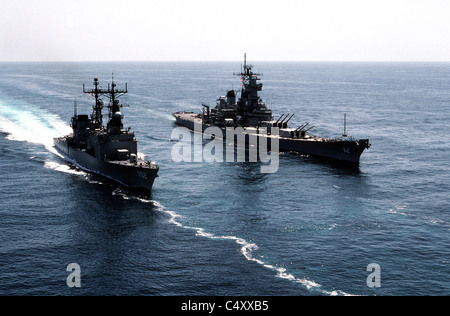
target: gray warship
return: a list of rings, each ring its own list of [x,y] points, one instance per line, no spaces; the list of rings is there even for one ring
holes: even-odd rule
[[[296,128],[292,128],[287,125],[294,115],[283,114],[275,121],[271,111],[259,97],[258,92],[262,91],[262,83],[258,83],[260,74],[252,71],[252,66],[247,64],[244,54],[244,65],[240,72],[234,74],[240,76],[242,80],[242,88],[239,99],[235,98],[237,94],[234,90],[229,90],[226,95],[219,98],[215,107],[211,108],[206,105],[202,105],[201,113],[188,112],[184,111],[173,113],[177,125],[194,130],[195,125],[202,126],[202,131],[211,126],[218,126],[223,132],[222,137],[226,136],[226,127],[242,127],[247,134],[259,134],[259,128],[267,128],[267,138],[278,137],[280,152],[290,152],[324,158],[330,160],[352,165],[359,165],[360,157],[364,150],[370,147],[369,139],[355,139],[346,135],[346,120],[344,115],[344,132],[340,138],[326,138],[312,135],[308,132],[314,127],[306,123]],[[278,128],[279,133],[271,134],[271,128]]]
[[[83,83],[83,92],[95,98],[95,104],[90,118],[86,115],[78,115],[76,102],[74,106],[74,115],[71,122],[73,133],[54,139],[55,146],[60,152],[86,171],[101,175],[117,182],[139,193],[147,196],[151,194],[153,183],[158,174],[159,168],[155,163],[145,160],[137,150],[137,143],[134,132],[123,128],[123,116],[120,110],[123,106],[119,102],[118,98],[128,92],[127,83],[124,90],[117,89],[113,78],[111,86],[106,89],[99,88],[98,78],[94,78],[94,89],[86,89]],[[100,96],[107,96],[109,100],[109,120],[104,127],[102,111],[104,104]]]

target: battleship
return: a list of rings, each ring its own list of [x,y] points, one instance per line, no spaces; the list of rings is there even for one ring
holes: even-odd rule
[[[261,99],[258,94],[262,89],[263,84],[259,82],[260,73],[253,73],[252,65],[248,65],[244,54],[244,65],[239,73],[233,73],[242,78],[242,87],[239,99],[235,90],[229,90],[226,95],[219,98],[214,109],[203,103],[200,113],[182,111],[173,113],[177,125],[183,126],[195,131],[195,126],[201,126],[201,130],[205,131],[208,127],[217,126],[223,131],[222,137],[226,138],[226,129],[241,127],[248,136],[252,134],[261,135],[260,128],[266,128],[266,137],[269,138],[278,137],[280,152],[291,152],[325,159],[352,165],[359,165],[360,157],[364,150],[370,147],[369,139],[356,139],[346,134],[346,119],[344,114],[344,132],[341,137],[333,138],[317,137],[309,132],[315,127],[305,123],[296,128],[292,128],[287,125],[295,114],[283,114],[275,121],[272,112]],[[275,127],[278,133],[272,133]]]
[[[119,109],[125,106],[119,103],[119,97],[129,92],[126,84],[124,89],[117,89],[113,77],[112,84],[106,89],[99,88],[99,78],[94,78],[94,89],[86,89],[83,83],[83,92],[95,98],[95,103],[91,116],[77,114],[77,106],[75,101],[74,108],[74,115],[71,122],[73,132],[68,135],[54,139],[55,147],[78,166],[89,172],[97,174],[115,181],[124,186],[147,196],[151,194],[153,183],[158,174],[159,168],[154,162],[147,161],[137,150],[137,142],[134,132],[130,131],[131,128],[123,129],[123,116]],[[102,110],[104,106],[101,96],[106,96],[110,99],[107,107],[109,111],[107,123],[104,127]]]

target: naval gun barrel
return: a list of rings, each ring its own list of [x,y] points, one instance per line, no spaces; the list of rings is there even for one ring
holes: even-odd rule
[[[295,113],[290,116],[290,118],[284,123],[288,123],[292,118],[295,114]]]
[[[287,128],[287,125],[288,123],[292,118],[295,114],[295,113],[291,115],[287,121],[283,123],[283,128]]]
[[[309,128],[305,130],[304,128],[310,123],[307,123],[305,124],[301,126],[297,129],[297,131],[296,129],[294,134],[298,137],[302,137],[302,138],[306,136],[306,132],[307,132],[313,128],[315,127],[313,126],[312,126]]]
[[[289,112],[283,119],[281,122],[278,123],[282,124],[289,115]]]
[[[289,114],[289,113],[275,126],[278,126],[280,128],[286,128],[287,126],[287,125],[284,121],[288,118]]]
[[[304,129],[309,123],[306,123],[302,125],[296,129],[296,131],[300,131]]]
[[[284,115],[284,113],[283,113],[275,123],[279,123],[278,122]]]
[[[274,128],[275,127],[279,124],[278,123],[280,120],[284,115],[284,113],[283,113],[278,120],[274,123],[273,124]]]

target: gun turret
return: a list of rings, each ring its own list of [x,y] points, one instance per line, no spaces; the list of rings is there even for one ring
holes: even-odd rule
[[[284,126],[284,121],[288,118],[289,114],[289,112],[280,122],[279,121],[277,125],[279,128],[283,128]]]
[[[274,123],[273,122],[273,127],[277,127],[278,125],[278,123],[280,120],[284,115],[283,113],[278,120]]]
[[[306,126],[310,125],[308,124],[310,123],[305,123],[297,128],[293,133],[296,137],[303,137],[305,136],[307,131],[311,130],[311,129],[315,127],[313,126],[305,130]]]
[[[307,132],[313,128],[315,127],[313,126],[311,126],[311,127],[305,130],[306,129],[303,129],[299,131],[301,136],[301,137],[305,137]]]

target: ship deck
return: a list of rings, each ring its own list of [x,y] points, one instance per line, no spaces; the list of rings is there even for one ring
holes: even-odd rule
[[[127,160],[106,160],[106,162],[113,164],[130,167],[140,168],[151,169],[158,169],[158,167],[155,162],[150,162],[145,160],[139,159],[134,163]]]

